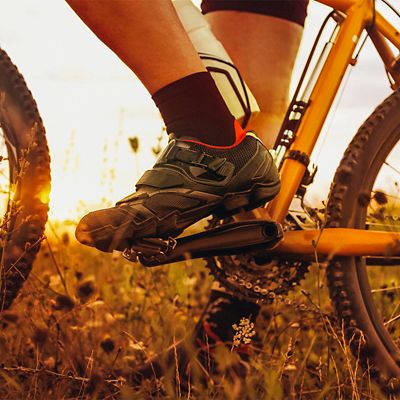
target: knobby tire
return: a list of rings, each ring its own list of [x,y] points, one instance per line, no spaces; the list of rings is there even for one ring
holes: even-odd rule
[[[0,255],[1,264],[0,303],[0,311],[8,309],[18,294],[23,284],[28,277],[43,237],[48,211],[48,196],[50,188],[50,159],[44,127],[35,101],[23,77],[5,52],[0,49],[0,130],[4,136],[7,148],[10,177],[11,194],[1,228],[0,235],[1,244]]]

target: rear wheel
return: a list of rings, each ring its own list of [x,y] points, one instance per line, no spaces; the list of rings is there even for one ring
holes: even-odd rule
[[[44,127],[35,102],[22,76],[5,52],[0,49],[0,201],[0,213],[4,216],[0,226],[0,266],[1,270],[0,297],[0,311],[9,308],[32,269],[32,264],[39,249],[44,232],[48,209],[48,198],[50,187],[50,160]]]
[[[389,391],[399,391],[400,387],[400,257],[394,255],[400,253],[400,244],[394,243],[392,248],[387,248],[387,257],[376,258],[366,257],[343,257],[333,259],[328,269],[328,281],[331,295],[345,328],[345,332],[355,354],[359,355],[360,345],[364,364],[368,366],[372,375],[379,379],[382,386]],[[400,232],[400,91],[396,91],[380,105],[361,127],[350,144],[335,175],[328,204],[327,226],[393,231]]]

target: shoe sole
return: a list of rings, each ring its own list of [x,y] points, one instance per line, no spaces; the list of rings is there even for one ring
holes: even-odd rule
[[[161,219],[154,214],[148,220],[144,221],[140,224],[129,222],[119,226],[108,225],[92,230],[87,230],[84,223],[80,223],[76,230],[76,239],[83,244],[94,247],[104,252],[111,252],[114,250],[123,251],[136,239],[147,237],[155,237],[159,238],[176,237],[185,229],[189,226],[202,219],[211,215],[214,215],[222,219],[236,214],[242,211],[250,211],[263,205],[274,198],[280,190],[280,180],[269,184],[255,183],[251,189],[242,192],[228,193],[223,196],[217,201],[211,202],[204,206],[184,212],[173,212]]]

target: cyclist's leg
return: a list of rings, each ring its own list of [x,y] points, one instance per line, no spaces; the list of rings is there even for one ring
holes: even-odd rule
[[[102,41],[117,54],[120,59],[135,73],[151,94],[171,83],[185,76],[205,70],[203,65],[181,25],[177,21],[177,16],[172,4],[168,1],[162,0],[153,0],[149,2],[145,0],[128,1],[124,0],[65,0],[96,35]]]
[[[288,0],[282,1],[260,0],[256,1],[240,0],[233,1],[215,0],[203,0],[202,7],[216,37],[221,41],[235,63],[255,97],[262,112],[250,123],[249,128],[254,129],[267,147],[272,148],[288,104],[288,93],[292,71],[302,35],[304,22],[306,15],[307,0]]]
[[[165,0],[142,1],[98,0],[67,0],[71,6],[103,42],[107,45],[135,72],[152,95],[161,112],[169,132],[182,133],[197,139],[196,143],[185,140],[170,143],[168,150],[163,152],[157,165],[143,176],[137,186],[138,191],[112,208],[93,212],[83,218],[77,227],[77,238],[82,242],[106,251],[125,248],[133,237],[176,234],[182,228],[220,208],[225,193],[229,190],[233,200],[231,207],[246,206],[246,192],[258,185],[253,197],[260,201],[275,194],[279,188],[279,178],[270,155],[258,140],[251,136],[245,136],[238,130],[241,139],[232,141],[224,130],[228,123],[228,130],[234,127],[234,122],[210,75],[206,72],[185,33],[170,2]],[[229,143],[222,148],[203,145],[206,140]],[[229,326],[240,321],[224,316],[224,323]],[[248,308],[240,314],[252,315],[254,304]],[[203,135],[202,128],[213,134]],[[231,304],[231,308],[237,309],[240,305]],[[215,126],[219,127],[219,132],[215,135]],[[220,335],[225,341],[229,338]]]
[[[73,9],[88,26],[139,78],[152,96],[161,113],[169,133],[174,132],[175,136],[190,136],[212,145],[230,145],[234,143],[236,135],[233,117],[226,106],[212,78],[203,65],[179,20],[171,1],[167,0],[137,0],[133,1],[119,0],[66,0]]]
[[[205,71],[170,1],[162,0],[143,1],[107,0],[67,0],[73,8],[102,41],[110,47],[139,77],[151,94],[163,117],[168,133],[173,133],[180,141],[170,141],[168,150],[162,153],[154,168],[146,172],[136,185],[137,192],[120,201],[116,207],[93,212],[84,217],[77,227],[76,236],[81,242],[105,251],[122,250],[129,245],[129,241],[147,237],[163,237],[174,236],[193,223],[215,212],[225,215],[241,207],[253,208],[275,196],[279,189],[279,177],[270,155],[263,145],[251,135],[246,135],[229,111],[210,74]]]

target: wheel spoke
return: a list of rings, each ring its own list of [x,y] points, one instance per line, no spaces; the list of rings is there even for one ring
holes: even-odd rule
[[[371,293],[373,293],[386,292],[400,289],[400,286],[396,286],[396,287],[383,288],[377,289],[371,289]]]
[[[400,319],[400,314],[396,315],[398,316],[392,318],[388,321],[384,322],[384,326],[386,327],[390,324]]]
[[[398,170],[398,169],[394,167],[386,161],[384,161],[384,163],[382,164],[384,164],[390,168],[398,174],[400,175],[400,170]]]

